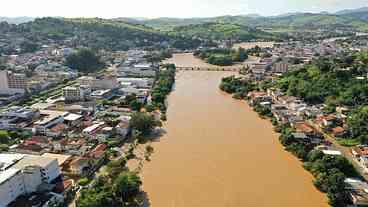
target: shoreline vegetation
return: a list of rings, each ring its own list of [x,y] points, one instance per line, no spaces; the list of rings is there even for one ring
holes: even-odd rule
[[[336,207],[345,206],[349,201],[346,193],[345,192],[345,186],[344,179],[350,177],[360,177],[360,176],[351,163],[344,156],[339,156],[325,155],[322,151],[315,149],[313,144],[301,142],[292,136],[293,128],[288,124],[279,124],[269,108],[257,103],[249,104],[246,94],[254,90],[259,90],[259,85],[255,83],[245,80],[239,77],[231,76],[229,77],[225,77],[222,79],[219,89],[231,95],[234,99],[245,100],[261,118],[270,120],[274,127],[275,132],[280,133],[279,140],[282,145],[283,145],[285,150],[291,153],[303,162],[303,167],[313,175],[314,179],[313,183],[316,188],[327,195],[330,205]]]

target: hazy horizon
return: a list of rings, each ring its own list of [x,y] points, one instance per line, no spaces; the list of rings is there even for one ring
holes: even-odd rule
[[[91,0],[87,2],[79,0],[65,0],[60,3],[56,3],[46,0],[6,0],[2,5],[0,9],[0,16],[7,17],[44,17],[48,16],[59,17],[89,17],[112,18],[122,17],[139,18],[156,18],[160,17],[177,18],[194,18],[211,17],[229,15],[237,15],[258,14],[264,16],[274,16],[287,13],[302,12],[306,12],[317,13],[325,11],[332,13],[346,9],[353,9],[368,6],[368,0],[294,0],[275,0],[271,1],[263,0],[229,0],[225,2],[221,0],[188,0],[184,1],[166,0],[157,0],[153,1],[145,0],[126,1],[106,0],[102,1],[96,0]]]

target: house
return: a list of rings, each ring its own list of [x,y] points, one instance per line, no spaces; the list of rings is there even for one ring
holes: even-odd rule
[[[98,144],[93,150],[89,152],[87,156],[95,161],[93,162],[95,166],[98,166],[107,158],[103,155],[105,155],[105,152],[108,146],[105,144]]]
[[[98,133],[96,132],[98,131],[103,128],[103,127],[105,123],[103,122],[99,122],[97,123],[96,123],[84,129],[83,129],[82,133],[86,136],[92,138],[94,134]]]
[[[333,128],[332,127],[331,133],[334,137],[338,137],[343,136],[346,132],[346,130],[342,127],[338,126]]]
[[[310,140],[308,136],[304,133],[296,132],[298,133],[293,133],[291,134],[296,140],[304,142],[309,142]]]
[[[267,63],[256,63],[252,65],[251,70],[252,73],[256,80],[262,80],[264,78],[268,64],[267,66]]]
[[[299,122],[301,123],[296,123],[292,126],[295,128],[296,132],[308,134],[307,135],[313,136],[315,133],[315,129],[306,123],[304,122]]]
[[[46,134],[46,131],[50,128],[60,123],[63,123],[64,121],[64,117],[69,113],[67,112],[62,111],[46,110],[41,110],[40,112],[41,116],[39,120],[34,123],[34,131],[37,133],[42,134]]]
[[[0,129],[6,129],[6,130],[10,129],[14,129],[23,128],[34,120],[38,118],[40,115],[39,111],[35,109],[26,108],[15,106],[14,107],[10,107],[4,111],[0,113]]]
[[[367,183],[357,179],[353,178],[346,178],[344,182],[345,182],[345,188],[348,194],[350,199],[354,205],[355,206],[367,206],[368,204],[368,185]]]
[[[70,173],[76,175],[85,176],[89,174],[91,167],[91,159],[86,157],[75,157],[69,164],[69,169]]]
[[[368,147],[364,146],[355,146],[357,147],[352,147],[351,150],[352,155],[356,158],[359,159],[361,157],[368,157]]]
[[[272,97],[268,96],[267,93],[258,91],[252,91],[247,94],[247,96],[250,100],[250,104],[252,105],[262,102],[270,102],[272,101]]]
[[[330,115],[320,116],[316,118],[316,123],[321,127],[325,128],[334,126],[337,123],[337,119],[336,115],[332,114],[328,114]]]
[[[64,123],[71,127],[77,127],[81,125],[83,118],[83,116],[78,114],[69,113],[68,115],[64,117]]]

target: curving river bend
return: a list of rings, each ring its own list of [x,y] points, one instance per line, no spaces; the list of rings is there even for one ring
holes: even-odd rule
[[[302,168],[301,163],[290,154],[284,151],[278,140],[278,135],[273,132],[272,126],[267,120],[263,120],[244,103],[233,99],[218,89],[221,78],[233,74],[228,72],[185,71],[187,72],[178,72],[175,89],[169,97],[168,121],[165,126],[166,134],[157,142],[153,144],[155,151],[150,162],[145,165],[142,175],[143,179],[143,189],[147,194],[149,206],[154,207],[328,207],[327,200],[324,195],[316,190],[312,183],[312,176]]]

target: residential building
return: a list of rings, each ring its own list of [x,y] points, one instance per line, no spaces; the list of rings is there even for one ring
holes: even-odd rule
[[[24,74],[17,74],[4,70],[5,71],[0,71],[0,93],[5,94],[14,94],[18,93],[23,94],[27,88],[27,83],[26,78]]]
[[[345,188],[348,193],[350,199],[354,205],[355,206],[367,206],[368,204],[368,185],[367,183],[357,179],[353,178],[346,178],[345,181]]]
[[[278,62],[278,63],[273,64],[272,68],[272,72],[275,73],[284,73],[288,72],[289,68],[289,64],[287,63],[282,62]]]
[[[40,185],[44,183],[50,183],[56,178],[60,176],[60,172],[58,164],[56,159],[45,158],[38,156],[18,154],[0,154],[0,207],[5,207],[12,202],[16,200],[19,196],[29,194],[37,191]]]
[[[89,86],[81,85],[83,86],[70,86],[63,88],[63,95],[64,97],[66,102],[81,101],[87,100],[91,93],[91,88],[90,90]]]

